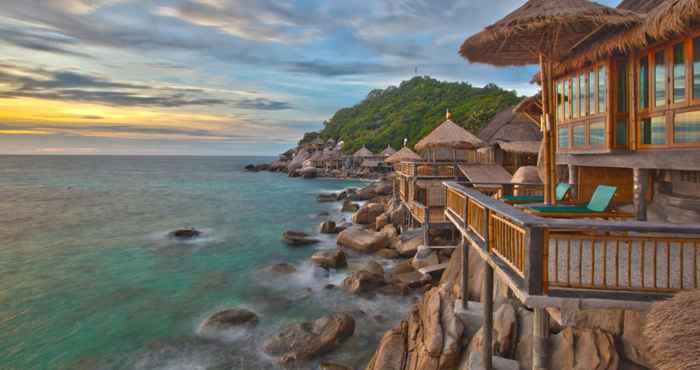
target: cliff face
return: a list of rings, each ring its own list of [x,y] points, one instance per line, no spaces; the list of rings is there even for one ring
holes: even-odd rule
[[[452,255],[447,269],[444,273],[439,285],[426,292],[403,321],[385,334],[366,370],[442,370],[453,369],[468,370],[470,354],[481,351],[483,344],[482,328],[474,332],[471,328],[481,328],[481,322],[468,322],[454,313],[454,301],[460,298],[461,254],[458,248]],[[549,369],[591,369],[598,370],[637,369],[642,370],[648,367],[646,348],[640,334],[644,313],[619,310],[586,310],[570,313],[567,322],[574,323],[570,326],[563,326],[552,320],[549,344]],[[496,279],[494,289],[495,309],[494,316],[493,355],[517,361],[520,369],[532,369],[532,312],[508,296],[507,287]],[[483,262],[474,251],[469,257],[470,281],[469,292],[470,300],[478,301],[481,295],[481,277],[483,273]]]

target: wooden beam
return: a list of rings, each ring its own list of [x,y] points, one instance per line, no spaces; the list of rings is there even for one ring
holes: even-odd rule
[[[465,239],[460,232],[460,240],[461,238],[460,249],[462,254],[461,263],[461,294],[462,306],[465,310],[468,308],[469,288],[468,289],[469,281],[469,248],[468,244]]]
[[[482,353],[483,365],[485,370],[493,370],[492,357],[493,325],[493,288],[494,284],[493,280],[494,276],[494,271],[492,266],[486,263],[485,270],[485,274],[483,282],[483,301],[484,317],[483,332]]]
[[[548,348],[549,326],[549,320],[547,311],[542,308],[537,308],[534,311],[533,326],[532,364],[534,370],[548,370]]]
[[[634,210],[634,214],[637,221],[647,221],[647,211],[646,196],[648,191],[649,177],[649,170],[636,168],[633,171],[633,188]]]

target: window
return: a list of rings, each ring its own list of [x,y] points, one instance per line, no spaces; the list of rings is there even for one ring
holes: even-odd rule
[[[579,117],[579,109],[578,104],[579,100],[578,96],[579,94],[578,79],[574,78],[571,83],[572,83],[572,107],[573,117],[575,118]]]
[[[648,56],[641,59],[639,65],[639,105],[640,109],[645,109],[649,107],[649,101],[648,103],[649,95],[649,58]]]
[[[618,119],[615,124],[615,144],[618,146],[627,146],[627,119]]]
[[[556,112],[557,116],[557,121],[559,122],[563,121],[564,117],[562,110],[563,104],[563,89],[562,82],[558,80],[557,85],[557,93],[556,91],[557,97],[557,108]]]
[[[605,66],[599,67],[598,74],[598,112],[601,113],[606,112],[606,108],[605,106],[606,102],[607,90],[607,76]]]
[[[665,57],[663,49],[662,51],[656,52],[654,57],[655,63],[655,82],[654,86],[655,96],[655,106],[660,107],[666,105],[666,76]]]
[[[685,101],[686,79],[686,70],[685,63],[684,42],[673,46],[673,99],[674,103],[679,103]]]
[[[641,130],[642,138],[641,137],[642,144],[653,145],[661,145],[666,143],[666,131],[665,116],[656,116],[658,117],[647,118],[642,120],[642,126]]]
[[[604,121],[597,121],[599,122],[594,122],[590,124],[589,129],[589,139],[590,145],[605,145],[605,125]]]
[[[684,144],[687,143],[700,143],[700,111],[691,111],[693,112],[679,113],[675,114],[673,133],[674,135],[674,143]]]
[[[571,93],[570,91],[571,85],[569,80],[565,80],[564,83],[564,93],[565,97],[564,112],[564,116],[568,119],[572,118],[571,109]]]
[[[586,102],[587,104],[587,91],[585,79],[585,74],[580,74],[578,78],[579,94],[580,101],[579,105],[580,109],[580,116],[583,117],[587,115]]]
[[[693,93],[695,99],[700,99],[700,37],[698,37],[693,40],[693,50],[694,54],[693,59],[693,87],[694,91]]]
[[[623,113],[627,112],[627,64],[624,62],[618,62],[617,65],[617,113]]]
[[[569,132],[568,127],[563,127],[558,129],[558,139],[559,147],[562,148],[569,148]]]
[[[578,125],[573,127],[573,145],[574,147],[581,146],[585,146],[585,126],[583,125]]]
[[[589,114],[594,114],[596,110],[595,107],[596,106],[595,102],[595,88],[596,84],[595,73],[594,71],[590,71],[588,75],[588,104]]]

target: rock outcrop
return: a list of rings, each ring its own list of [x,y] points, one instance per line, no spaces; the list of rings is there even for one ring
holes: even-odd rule
[[[333,221],[326,221],[320,224],[320,232],[324,234],[334,234],[339,232],[337,229],[336,223]]]
[[[324,250],[314,253],[311,257],[311,261],[316,265],[326,269],[337,269],[347,267],[347,260],[346,255],[343,251],[337,250]]]
[[[317,239],[311,238],[307,233],[299,231],[290,230],[283,233],[282,239],[287,245],[292,246],[304,246],[318,243],[320,241]]]
[[[373,253],[388,246],[389,241],[386,235],[382,233],[367,230],[354,226],[345,230],[338,235],[337,242],[340,245],[362,253]]]
[[[341,343],[353,335],[355,330],[355,321],[349,313],[335,313],[318,319],[312,322],[306,322],[286,327],[276,335],[266,340],[263,345],[264,352],[272,356],[279,357],[279,361],[284,364],[308,361],[333,350]]]
[[[227,330],[242,326],[255,326],[258,322],[258,316],[252,311],[244,309],[228,309],[216,313],[207,318],[200,326],[199,331],[202,333],[213,331],[218,331]]]
[[[558,334],[550,336],[550,352],[549,369],[580,369],[603,370],[619,370],[620,360],[616,350],[613,335],[597,329],[579,329],[566,327]]]
[[[170,233],[169,232],[169,236],[176,239],[181,240],[193,239],[200,236],[201,232],[200,231],[193,228],[185,228],[183,229],[179,229],[175,230]]]
[[[374,224],[377,217],[381,215],[384,211],[384,205],[376,203],[368,203],[359,208],[359,210],[353,215],[352,219],[353,223],[363,225],[367,225]]]

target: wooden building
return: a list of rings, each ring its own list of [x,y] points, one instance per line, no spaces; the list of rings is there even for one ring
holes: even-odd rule
[[[479,138],[487,145],[477,150],[478,162],[484,164],[497,164],[503,166],[512,176],[521,166],[531,166],[537,164],[539,147],[542,139],[542,134],[539,128],[523,114],[516,112],[514,107],[509,107],[497,113],[494,117],[479,133]]]

